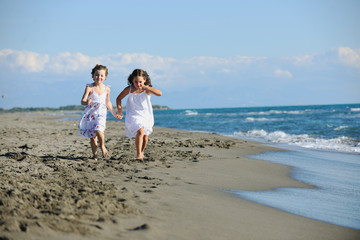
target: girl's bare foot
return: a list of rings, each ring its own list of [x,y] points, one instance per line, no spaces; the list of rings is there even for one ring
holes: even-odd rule
[[[97,163],[98,158],[97,160],[97,154],[95,154],[94,153],[93,158]]]
[[[145,154],[141,153],[137,155],[137,160],[143,161],[144,159],[144,155]]]
[[[104,157],[105,159],[108,155],[108,152],[106,148],[104,147],[102,147],[103,158]]]

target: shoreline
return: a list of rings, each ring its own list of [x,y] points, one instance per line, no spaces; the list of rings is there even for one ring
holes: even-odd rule
[[[133,140],[125,137],[123,123],[119,121],[108,121],[105,133],[106,145],[110,153],[109,159],[99,159],[98,164],[89,159],[91,152],[88,139],[77,137],[77,121],[52,121],[59,116],[16,114],[1,114],[3,137],[0,141],[1,182],[3,183],[1,194],[1,214],[0,237],[11,239],[184,239],[355,239],[360,236],[360,231],[330,224],[298,216],[242,199],[224,191],[231,189],[254,191],[274,189],[280,187],[294,187],[307,188],[311,186],[293,179],[289,176],[290,167],[245,157],[263,152],[283,150],[265,146],[255,142],[227,137],[211,133],[191,132],[155,127],[145,154],[147,159],[144,163],[134,161],[135,149]]]

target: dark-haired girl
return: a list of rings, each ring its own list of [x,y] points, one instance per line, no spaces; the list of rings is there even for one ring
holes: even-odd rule
[[[148,135],[152,133],[153,130],[154,120],[152,105],[150,99],[152,94],[160,97],[163,93],[158,89],[152,87],[150,78],[146,71],[140,69],[136,69],[128,76],[128,85],[118,96],[116,101],[117,103],[118,114],[121,120],[122,116],[122,107],[121,102],[123,98],[129,95],[127,101],[126,108],[125,129],[125,133],[127,137],[135,138],[135,142],[137,153],[137,160],[144,160],[144,153],[148,140]]]

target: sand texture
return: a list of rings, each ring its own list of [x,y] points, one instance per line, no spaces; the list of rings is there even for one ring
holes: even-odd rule
[[[135,141],[124,136],[124,123],[108,121],[105,135],[109,156],[105,159],[100,157],[98,163],[91,159],[89,139],[77,136],[77,121],[56,121],[57,116],[40,113],[24,114],[15,114],[1,114],[0,137],[0,239],[40,240],[51,239],[157,239],[194,239],[199,240],[220,239],[327,239],[360,239],[360,231],[330,224],[298,216],[238,198],[225,191],[230,189],[247,190],[265,190],[280,187],[312,187],[289,178],[289,167],[258,160],[250,159],[245,156],[275,149],[253,142],[229,138],[215,134],[187,132],[155,127],[146,150],[144,162],[136,161]]]

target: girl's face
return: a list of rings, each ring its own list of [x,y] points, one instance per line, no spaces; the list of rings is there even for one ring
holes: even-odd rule
[[[142,88],[145,84],[145,79],[141,76],[136,76],[138,77],[134,77],[133,82],[133,86],[138,90],[142,90]]]
[[[96,84],[99,84],[103,82],[106,78],[106,71],[104,70],[99,70],[95,71],[95,72],[93,76],[93,79]]]

